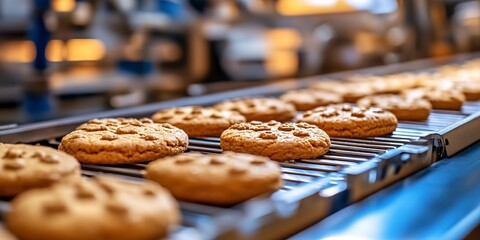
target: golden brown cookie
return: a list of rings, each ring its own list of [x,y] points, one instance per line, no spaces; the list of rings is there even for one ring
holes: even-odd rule
[[[281,96],[280,95],[280,99],[286,102],[293,104],[297,110],[302,111],[306,111],[320,106],[324,106],[336,103],[341,103],[343,100],[342,96],[336,93],[329,92],[320,90],[308,89],[302,90],[295,90],[289,91]]]
[[[80,126],[74,131],[66,135],[62,140],[59,149],[68,153],[74,156],[80,161],[85,163],[102,164],[108,164],[131,163],[147,161],[151,161],[162,157],[179,154],[186,150],[188,145],[188,136],[184,131],[166,123],[159,124],[154,122],[150,119],[128,119],[120,118],[116,119],[110,118],[104,119],[94,119]]]
[[[151,182],[133,182],[111,177],[99,177],[71,184],[58,184],[48,188],[31,190],[15,198],[11,205],[11,211],[6,216],[6,223],[9,229],[22,240],[103,240],[107,239],[126,240],[141,240],[158,239],[166,235],[170,229],[179,223],[179,212],[177,204],[170,194],[155,183]]]
[[[395,74],[381,76],[361,75],[352,77],[347,81],[358,83],[364,83],[369,85],[373,90],[373,94],[393,94],[398,93],[406,89],[415,87],[418,85],[418,81],[416,75],[409,73],[399,73]]]
[[[183,130],[191,137],[200,137],[204,136],[211,137],[219,137],[224,130],[236,123],[246,122],[245,117],[237,112],[225,110],[219,110],[212,108],[204,108],[194,106],[196,107],[182,107],[166,109],[155,113],[152,117],[153,121],[159,123],[169,123]]]
[[[221,146],[224,151],[231,151],[266,156],[273,160],[280,161],[309,158],[316,158],[328,152],[330,147],[330,138],[324,131],[312,125],[304,123],[280,123],[276,121],[271,121],[267,123],[263,123],[258,121],[251,121],[253,122],[236,124],[223,132],[220,138],[220,142]]]
[[[291,120],[295,116],[296,112],[295,107],[291,104],[285,102],[281,100],[272,98],[251,98],[247,99],[244,99],[228,101],[215,105],[215,109],[223,110],[236,111],[245,116],[247,121],[254,121],[252,120],[262,121],[266,122],[271,120],[275,120],[283,122]]]
[[[380,108],[368,108],[358,107],[346,104],[339,104],[325,107],[320,107],[302,114],[297,120],[299,122],[304,122],[315,125],[324,130],[329,136],[334,137],[362,138],[365,137],[379,136],[391,133],[396,129],[398,123],[395,115]]]
[[[430,87],[430,88],[424,87],[426,88],[418,88],[404,91],[403,95],[408,98],[422,98],[428,100],[431,104],[433,109],[456,110],[461,110],[462,105],[466,99],[465,95],[461,92],[457,90],[453,89],[448,90],[444,89]]]
[[[357,101],[357,105],[361,107],[378,107],[393,113],[397,118],[399,120],[404,120],[421,121],[427,119],[430,113],[432,107],[429,101],[423,99],[419,99],[407,98],[401,95],[396,95],[386,94],[384,95],[377,95],[365,97]]]
[[[26,190],[34,188],[47,187],[54,183],[61,181],[76,181],[81,179],[80,166],[75,158],[65,153],[49,147],[18,144],[0,144],[0,197],[9,197],[14,196]]]
[[[198,153],[187,153],[176,156],[163,158],[150,163],[147,168],[146,178],[157,182],[169,190],[176,198],[190,201],[221,205],[229,205],[238,203],[264,193],[273,191],[279,188],[282,184],[280,168],[277,163],[272,161],[265,157],[239,153],[227,152],[220,154],[213,154],[205,155]]]
[[[345,102],[354,103],[359,99],[366,96],[371,95],[375,93],[373,88],[370,84],[361,82],[351,82],[329,81],[324,81],[314,84],[309,88],[320,90],[331,92],[338,94],[342,96]]]

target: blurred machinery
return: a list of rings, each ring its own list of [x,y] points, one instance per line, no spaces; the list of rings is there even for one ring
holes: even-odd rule
[[[23,99],[25,85],[18,87],[19,83],[30,83],[42,79],[46,82],[45,94],[68,98],[101,94],[106,97],[102,107],[120,107],[165,99],[184,94],[196,95],[205,93],[204,82],[234,81],[238,82],[287,78],[313,75],[326,72],[399,62],[413,59],[479,50],[480,28],[480,5],[479,1],[401,0],[158,0],[0,0],[0,102],[17,102]],[[37,2],[50,2],[48,10],[40,14],[50,34],[46,40],[45,58],[48,64],[42,75],[32,69],[32,63],[41,52],[35,49],[38,40],[32,39],[35,16],[40,15]],[[39,84],[26,84],[37,89]]]

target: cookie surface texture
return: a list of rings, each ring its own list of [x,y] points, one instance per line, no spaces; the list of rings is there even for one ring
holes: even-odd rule
[[[279,188],[282,182],[280,168],[277,163],[265,157],[239,153],[227,152],[220,154],[213,154],[205,155],[198,153],[187,153],[172,157],[168,157],[149,163],[147,170],[146,178],[157,182],[169,190],[176,198],[189,201],[220,205],[229,205],[238,203],[263,193],[273,191]]]
[[[225,110],[218,110],[213,108],[191,107],[180,107],[176,108],[166,109],[158,112],[152,116],[153,121],[159,123],[169,123],[183,130],[191,137],[219,137],[224,130],[236,123],[246,122],[245,117],[237,112]]]
[[[297,120],[299,122],[305,122],[317,126],[325,131],[330,137],[339,137],[358,138],[379,136],[391,133],[396,129],[398,122],[394,114],[379,108],[368,108],[358,107],[346,104],[340,104],[324,107],[320,107],[302,114]]]
[[[85,163],[102,164],[108,164],[131,163],[147,161],[151,161],[162,157],[179,154],[187,149],[188,143],[188,136],[184,131],[169,124],[165,123],[155,123],[150,119],[118,119],[108,118],[106,119],[94,119],[80,126],[74,131],[66,135],[62,140],[59,149],[68,153],[74,156],[80,161]]]
[[[324,131],[312,125],[304,123],[282,123],[275,121],[264,123],[257,121],[251,121],[253,122],[236,124],[223,132],[220,138],[220,142],[221,146],[224,151],[231,151],[265,156],[277,161],[284,161],[298,159],[318,157],[325,154],[330,149],[330,138]]]
[[[241,113],[245,117],[247,121],[261,121],[266,122],[272,120],[283,122],[288,121],[295,117],[296,111],[294,105],[290,104],[278,99],[270,98],[251,98],[247,99],[244,99],[228,101],[215,105],[215,109],[235,111]]]
[[[176,202],[168,192],[155,183],[147,181],[143,182],[131,182],[111,177],[97,177],[73,184],[58,184],[48,188],[31,190],[13,200],[10,211],[6,217],[6,222],[9,229],[22,240],[103,240],[107,239],[126,240],[141,240],[158,239],[166,235],[169,230],[179,222],[179,211]]]
[[[47,187],[54,183],[61,181],[75,181],[80,180],[80,166],[77,160],[73,157],[65,153],[49,147],[18,144],[0,144],[0,197],[12,197],[26,190],[34,188]]]

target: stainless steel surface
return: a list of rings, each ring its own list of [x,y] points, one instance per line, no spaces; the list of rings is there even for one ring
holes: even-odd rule
[[[292,237],[293,240],[308,239],[446,239],[463,239],[474,229],[480,227],[480,141],[454,156],[434,164],[430,167],[369,197],[342,210],[325,219],[321,222]],[[469,235],[469,239],[478,239],[479,235]]]

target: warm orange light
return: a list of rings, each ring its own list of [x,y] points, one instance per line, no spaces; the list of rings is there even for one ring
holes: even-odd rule
[[[46,52],[46,56],[49,61],[54,62],[59,62],[64,60],[65,50],[65,45],[63,41],[61,40],[51,40],[47,45]]]
[[[76,4],[75,1],[76,0],[52,0],[52,9],[57,12],[70,12],[74,9]]]
[[[266,33],[266,37],[270,47],[274,49],[288,49],[297,48],[300,46],[301,42],[301,38],[298,33],[298,32],[292,29],[271,29],[273,30],[268,30]]]
[[[297,71],[298,67],[298,57],[295,50],[272,50],[268,55],[266,61],[266,68],[269,73],[274,76],[277,77],[291,76]]]
[[[35,57],[35,47],[32,41],[10,41],[12,42],[7,42],[0,45],[0,60],[7,62],[27,63],[33,61]]]
[[[100,40],[94,39],[72,39],[67,41],[66,47],[67,51],[66,60],[71,61],[94,61],[102,59],[105,55],[105,48],[104,44]]]
[[[318,14],[327,13],[331,13],[350,12],[356,10],[349,3],[344,0],[330,0],[326,1],[320,0],[279,0],[276,4],[276,10],[282,15],[290,16],[301,15]],[[324,3],[328,1],[328,4]]]

